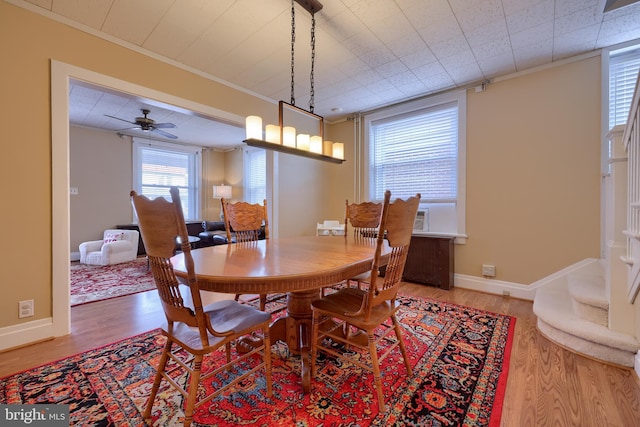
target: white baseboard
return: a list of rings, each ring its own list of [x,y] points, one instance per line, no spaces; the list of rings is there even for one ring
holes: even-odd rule
[[[37,320],[31,322],[23,323],[2,328],[0,328],[0,351],[2,351],[30,344],[40,341],[48,339],[55,336],[54,331],[52,318],[46,318]]]
[[[636,354],[634,361],[634,370],[639,380],[640,378],[640,349]]]
[[[528,285],[524,285],[516,283],[496,280],[481,277],[464,275],[460,274],[455,274],[454,281],[454,286],[460,288],[478,291],[486,293],[513,297],[521,299],[534,301],[535,293],[535,287]]]
[[[596,268],[599,262],[599,259],[585,259],[541,279],[529,285],[490,279],[483,277],[455,274],[454,281],[455,286],[461,288],[499,295],[509,296],[521,299],[533,301],[535,296],[536,290],[542,286],[555,281],[562,280],[566,280],[566,276],[570,273],[582,270]]]

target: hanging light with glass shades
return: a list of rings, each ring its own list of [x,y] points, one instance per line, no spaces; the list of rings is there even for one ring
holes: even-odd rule
[[[250,146],[282,152],[340,164],[344,162],[344,143],[324,140],[324,128],[323,117],[314,113],[314,77],[315,55],[315,13],[323,8],[322,4],[318,0],[291,0],[291,102],[279,101],[278,120],[278,125],[266,124],[263,135],[262,118],[258,116],[247,116],[246,121],[246,138],[243,142]],[[311,14],[311,63],[309,111],[300,108],[295,105],[294,89],[294,55],[295,33],[295,14],[294,1],[298,3]],[[305,129],[298,133],[297,129]]]

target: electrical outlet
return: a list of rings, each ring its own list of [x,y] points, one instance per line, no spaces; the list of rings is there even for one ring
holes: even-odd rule
[[[496,269],[494,265],[483,264],[482,267],[482,275],[486,277],[495,277],[496,275]]]
[[[70,195],[77,195],[79,194],[79,190],[78,187],[70,187]]]
[[[34,300],[32,299],[30,300],[20,301],[19,304],[19,318],[22,318],[34,316]]]

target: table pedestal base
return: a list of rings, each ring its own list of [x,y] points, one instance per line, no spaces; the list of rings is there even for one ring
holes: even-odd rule
[[[270,328],[270,335],[272,342],[279,340],[284,342],[293,354],[300,355],[301,361],[301,375],[303,390],[307,394],[310,390],[311,373],[310,370],[310,356],[311,344],[310,340],[312,316],[311,307],[311,302],[320,297],[320,293],[318,289],[288,293],[287,300],[287,314],[274,322]]]
[[[311,302],[320,297],[320,291],[316,289],[297,292],[291,292],[287,294],[287,314],[279,318],[270,325],[270,338],[271,342],[282,341],[288,346],[290,353],[301,356],[301,376],[303,389],[304,393],[308,393],[311,387],[310,383],[311,379],[310,364],[311,338],[310,340],[312,316]],[[237,351],[242,352],[248,352],[252,348],[262,343],[248,337],[244,337],[238,341]]]

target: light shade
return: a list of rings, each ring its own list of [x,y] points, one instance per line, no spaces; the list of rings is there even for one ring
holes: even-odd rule
[[[289,147],[296,147],[296,131],[295,127],[288,126],[284,126],[286,127],[283,127],[283,139],[282,144]]]
[[[262,118],[258,116],[249,116],[245,118],[246,122],[246,138],[249,139],[254,138],[258,139],[262,139]]]
[[[333,157],[344,160],[344,144],[339,142],[334,142],[333,145]]]
[[[213,198],[216,199],[222,199],[220,198],[230,199],[232,196],[232,186],[220,185],[218,186],[213,186]]]
[[[280,144],[280,127],[276,125],[267,124],[265,128],[265,137],[266,141],[273,143]]]
[[[315,135],[310,137],[310,142],[309,149],[310,151],[315,153],[322,154],[323,152],[323,144],[322,137]]]
[[[301,150],[309,151],[310,138],[310,134],[298,134],[296,138],[296,148],[300,149]]]

